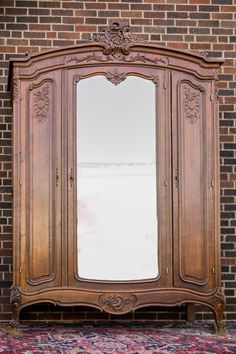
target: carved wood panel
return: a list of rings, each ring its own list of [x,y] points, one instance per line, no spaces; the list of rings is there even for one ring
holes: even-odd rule
[[[207,132],[207,126],[206,121],[211,120],[211,116],[206,116],[206,104],[207,86],[194,80],[191,76],[184,75],[174,73],[174,83],[173,87],[174,105],[173,109],[176,116],[174,127],[177,133],[176,138],[177,149],[174,171],[174,193],[176,193],[175,228],[174,244],[176,252],[175,283],[177,285],[185,284],[185,286],[209,286],[209,277],[212,278],[210,266],[212,262],[212,255],[210,251],[212,246],[212,242],[209,232],[208,225],[210,221],[208,218],[209,198],[209,179],[211,172],[211,167],[212,161],[208,161],[206,156],[210,153],[209,150],[208,141],[211,131]]]
[[[26,117],[25,133],[26,139],[26,152],[25,177],[27,181],[26,192],[26,230],[27,236],[25,246],[26,268],[21,266],[22,270],[26,275],[27,286],[39,286],[45,283],[56,283],[61,276],[60,271],[61,266],[60,257],[60,227],[58,229],[58,223],[60,219],[60,177],[61,169],[59,140],[60,134],[60,115],[56,106],[56,101],[60,96],[60,85],[58,85],[58,78],[52,76],[50,77],[43,77],[29,85],[25,93],[24,99],[28,108],[25,113]]]
[[[171,233],[170,205],[171,201],[170,189],[171,179],[170,166],[168,162],[170,153],[170,145],[167,143],[170,138],[170,123],[167,116],[167,104],[168,91],[166,81],[166,74],[164,70],[151,70],[136,69],[128,67],[122,67],[118,70],[115,66],[104,67],[99,70],[99,75],[103,75],[107,79],[115,85],[121,85],[124,80],[131,75],[143,78],[145,80],[152,81],[156,91],[156,159],[158,164],[156,168],[157,174],[157,195],[158,241],[158,264],[159,273],[157,279],[145,281],[153,288],[160,284],[167,285],[172,283],[171,256],[171,238],[165,237]],[[70,285],[77,286],[81,288],[90,288],[96,289],[99,282],[87,279],[80,279],[77,273],[78,266],[77,245],[77,221],[76,179],[76,168],[77,164],[76,157],[76,114],[78,107],[76,107],[76,85],[79,81],[96,75],[96,68],[72,69],[68,74],[68,88],[65,92],[67,107],[72,107],[67,111],[68,127],[68,136],[74,137],[68,142],[69,154],[68,174],[73,170],[73,183],[68,185],[68,208],[69,212],[68,217],[68,224],[69,250],[68,248],[69,259],[74,261],[69,263],[68,277]],[[137,281],[128,282],[103,281],[103,286],[104,290],[128,289],[140,287]],[[165,104],[158,104],[162,101]]]

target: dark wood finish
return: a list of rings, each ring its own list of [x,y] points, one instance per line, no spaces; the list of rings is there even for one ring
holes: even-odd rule
[[[102,34],[95,36],[91,41],[74,47],[64,48],[28,56],[24,59],[17,59],[10,62],[9,87],[12,87],[14,115],[14,275],[11,299],[14,326],[19,320],[19,312],[25,306],[39,302],[49,302],[66,306],[73,305],[87,305],[115,314],[122,314],[141,307],[153,305],[173,306],[188,303],[188,320],[192,319],[192,303],[207,305],[214,312],[218,331],[224,333],[223,311],[224,295],[220,286],[218,153],[218,129],[217,98],[215,90],[215,80],[222,61],[209,59],[200,55],[140,42],[133,38],[128,29],[115,23]],[[157,165],[157,187],[159,230],[159,274],[156,279],[130,282],[92,281],[81,279],[77,276],[76,193],[76,108],[75,91],[77,82],[93,75],[102,75],[116,85],[132,74],[154,82],[156,87]]]
[[[195,320],[195,305],[193,303],[189,303],[187,304],[186,313],[186,317],[187,323],[193,323]]]

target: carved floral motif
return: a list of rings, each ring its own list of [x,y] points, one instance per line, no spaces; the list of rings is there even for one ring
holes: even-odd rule
[[[131,49],[132,45],[139,42],[136,37],[132,35],[130,31],[129,26],[123,25],[117,21],[114,22],[108,27],[104,29],[102,34],[94,34],[91,39],[92,42],[99,43],[103,48],[103,56],[95,53],[89,54],[81,57],[79,56],[64,57],[64,63],[67,64],[71,63],[74,64],[84,62],[88,63],[91,62],[100,62],[104,63],[110,61],[123,61],[129,63],[134,62],[138,62],[168,65],[169,61],[167,57],[158,56],[150,57],[144,54],[140,54],[138,53],[132,56],[129,56]]]
[[[199,120],[200,116],[200,95],[199,91],[197,91],[185,85],[184,88],[184,114],[185,118],[191,122],[191,123],[195,123]]]
[[[47,120],[49,111],[49,84],[46,84],[43,88],[39,89],[35,94],[34,92],[34,117],[39,123],[43,123]]]
[[[81,57],[73,56],[69,58],[65,57],[64,58],[64,62],[65,64],[72,63],[77,63],[86,62],[88,63],[92,61],[99,62],[108,62],[110,59],[107,57],[104,58],[102,55],[98,55],[94,53],[86,56]]]
[[[100,302],[103,308],[107,308],[111,310],[109,311],[116,312],[121,312],[132,309],[137,300],[136,296],[131,294],[121,295],[111,294],[109,295],[102,295],[100,298]]]
[[[75,85],[80,81],[81,77],[79,74],[75,74],[73,77],[73,84]]]
[[[133,56],[127,56],[116,58],[112,56],[107,56],[105,57],[94,53],[89,55],[81,57],[73,56],[69,58],[65,57],[64,59],[64,63],[67,64],[71,63],[74,64],[85,62],[87,63],[92,62],[97,62],[106,63],[106,62],[118,60],[118,61],[122,60],[127,63],[138,62],[146,63],[161,64],[168,65],[169,62],[167,57],[161,57],[157,56],[153,58],[143,55],[137,54]]]
[[[113,72],[108,72],[106,75],[107,80],[108,80],[113,84],[116,86],[126,79],[127,75],[124,73],[120,73],[116,70]]]
[[[158,86],[159,84],[159,77],[157,76],[152,76],[150,79],[152,80],[154,84]]]
[[[124,56],[127,56],[130,52],[130,46],[132,42],[137,42],[137,40],[130,32],[129,27],[122,24],[118,22],[113,22],[110,27],[105,28],[102,34],[96,34],[91,37],[94,42],[98,42],[102,44],[104,48],[104,54],[109,55],[117,59],[122,60]]]
[[[14,302],[20,303],[21,295],[19,289],[19,287],[17,286],[12,285],[11,290],[10,298],[10,302],[11,304],[16,303]]]

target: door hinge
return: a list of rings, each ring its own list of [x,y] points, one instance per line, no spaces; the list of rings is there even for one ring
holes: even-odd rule
[[[164,186],[167,187],[168,185],[168,183],[166,179],[164,182]]]
[[[165,81],[163,84],[163,88],[166,89],[167,87],[167,85]]]
[[[212,267],[212,274],[215,275],[215,267]]]
[[[215,185],[214,180],[211,180],[211,186],[213,189]]]
[[[167,266],[165,269],[165,273],[168,274],[169,272],[169,268]]]
[[[20,265],[19,270],[20,274],[22,271],[22,267]]]

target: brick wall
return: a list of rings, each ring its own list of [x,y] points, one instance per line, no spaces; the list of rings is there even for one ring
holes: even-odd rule
[[[235,154],[236,142],[235,110],[236,102],[235,90],[236,86],[236,0],[115,0],[105,1],[101,0],[73,1],[36,1],[0,0],[0,157],[0,321],[8,321],[10,317],[9,297],[12,280],[12,220],[11,135],[12,113],[10,95],[7,91],[8,58],[24,56],[28,51],[42,51],[48,48],[71,45],[75,44],[90,37],[91,33],[99,31],[107,24],[109,18],[122,18],[129,21],[133,32],[148,40],[157,42],[162,45],[189,50],[208,51],[208,57],[225,58],[219,83],[220,104],[221,164],[221,201],[222,279],[227,298],[226,315],[227,320],[236,320],[236,300],[235,293],[236,281],[235,277],[236,269],[236,222],[235,218],[236,206],[235,202],[236,190],[236,158]],[[95,320],[103,320],[112,319],[114,317],[88,308],[72,308],[64,310],[58,307],[47,305],[33,305],[31,311],[25,310],[22,314],[22,319],[29,320],[56,319]],[[123,321],[132,318],[137,320],[174,319],[184,318],[184,306],[179,309],[170,309],[150,308],[120,317]],[[197,318],[209,318],[209,313],[199,312]]]

